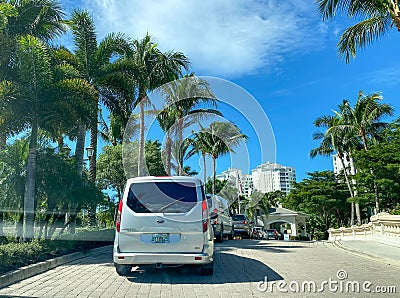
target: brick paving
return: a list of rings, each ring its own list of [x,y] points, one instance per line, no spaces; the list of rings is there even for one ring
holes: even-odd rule
[[[269,240],[232,240],[217,244],[213,276],[202,276],[197,268],[186,267],[166,268],[156,270],[149,266],[136,268],[128,277],[119,277],[113,268],[111,247],[106,247],[89,256],[58,267],[0,290],[0,297],[194,297],[311,297],[331,296],[336,297],[399,297],[400,288],[399,267],[345,253],[326,242],[288,242]],[[388,294],[366,293],[361,289],[360,293],[345,293],[339,289],[335,293],[326,287],[323,293],[312,293],[296,290],[296,283],[301,285],[305,281],[314,281],[317,286],[330,279],[338,282],[355,281],[360,283],[371,282],[370,291],[376,291],[376,286],[382,286],[388,292],[388,286],[397,286],[397,294]],[[257,288],[266,284],[258,283],[267,277],[268,288],[264,293]],[[277,285],[285,282],[286,286],[278,290]],[[341,274],[341,280],[337,275],[339,270]],[[289,289],[289,283],[293,289]]]

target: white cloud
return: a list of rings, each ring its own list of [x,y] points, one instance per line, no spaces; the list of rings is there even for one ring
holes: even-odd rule
[[[290,1],[274,0],[265,1],[257,0],[252,1],[244,0],[233,1],[229,0],[203,0],[199,1],[177,0],[151,1],[129,0],[92,0],[83,2],[83,6],[92,11],[100,37],[112,31],[118,31],[123,32],[135,38],[142,38],[147,32],[154,37],[161,49],[181,51],[189,57],[192,63],[192,67],[198,74],[234,77],[253,73],[262,68],[271,69],[288,54],[292,55],[317,49],[322,43],[322,39],[325,34],[324,29],[320,25],[320,18],[316,12],[313,4],[306,0],[294,0]]]

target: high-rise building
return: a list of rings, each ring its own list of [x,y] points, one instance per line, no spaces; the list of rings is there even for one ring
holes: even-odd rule
[[[336,154],[332,156],[333,164],[333,169],[335,174],[339,174],[343,172],[343,165],[344,163],[344,167],[347,169],[347,173],[353,175],[356,173],[356,170],[354,166],[354,163],[351,156],[350,156],[345,153],[344,152],[342,162],[339,158]]]
[[[221,173],[216,176],[217,179],[222,181],[227,180],[229,185],[238,189],[240,195],[244,195],[248,197],[250,196],[253,190],[252,176],[248,174],[242,174],[242,170],[234,168],[229,168],[228,170]]]
[[[293,187],[293,183],[296,182],[296,176],[294,167],[284,166],[274,163],[272,164],[268,162],[258,166],[258,167],[252,170],[252,181],[255,189],[263,193],[272,192],[278,190],[288,194]]]

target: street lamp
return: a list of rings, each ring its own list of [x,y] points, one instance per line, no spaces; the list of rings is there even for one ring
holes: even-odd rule
[[[88,159],[90,160],[93,155],[94,149],[90,146],[86,148]]]

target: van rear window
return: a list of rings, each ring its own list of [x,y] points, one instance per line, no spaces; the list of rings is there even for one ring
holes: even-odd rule
[[[197,195],[196,186],[194,183],[176,182],[147,182],[145,183],[133,183],[130,187],[127,200],[127,206],[136,213],[186,213],[192,209],[197,203]]]

